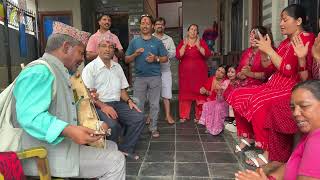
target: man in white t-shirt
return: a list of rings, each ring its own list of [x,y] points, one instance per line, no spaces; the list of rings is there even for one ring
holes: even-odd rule
[[[117,142],[122,131],[121,128],[125,128],[124,140],[119,146],[119,150],[123,152],[125,156],[135,159],[139,159],[138,155],[134,155],[134,148],[144,127],[143,115],[136,105],[128,95],[126,89],[129,85],[122,69],[120,65],[112,60],[113,55],[114,57],[115,44],[107,39],[100,39],[98,45],[98,57],[88,64],[82,71],[82,79],[87,88],[91,89],[95,89],[98,95],[98,98],[95,102],[98,114],[100,119],[105,122],[103,125],[104,129],[110,127],[112,131],[108,139]]]
[[[175,122],[170,112],[170,100],[172,97],[172,76],[170,66],[170,62],[175,56],[176,52],[176,48],[173,39],[169,36],[164,33],[165,27],[166,22],[164,18],[160,17],[155,20],[155,24],[154,27],[155,31],[153,35],[162,41],[165,47],[168,52],[168,62],[160,64],[161,68],[161,75],[162,83],[161,96],[163,99],[165,113],[166,119],[169,124],[174,124]]]

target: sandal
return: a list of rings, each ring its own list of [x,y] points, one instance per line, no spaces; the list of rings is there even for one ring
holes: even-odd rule
[[[122,152],[126,158],[129,158],[133,160],[139,160],[140,156],[139,158],[139,155],[131,153]]]
[[[254,167],[258,168],[267,164],[268,164],[268,160],[261,154],[258,154],[258,157],[254,158],[252,157],[247,160],[250,160],[255,164],[251,164],[247,161],[246,160],[246,164]],[[262,160],[263,164],[259,164],[258,159],[258,158]]]
[[[236,149],[235,153],[239,153],[244,152],[250,150],[253,144],[254,143],[251,144],[244,139],[239,140],[246,145],[247,146],[245,146],[242,148],[241,149],[239,145],[235,145],[237,146],[235,147]]]
[[[151,134],[153,138],[157,138],[160,137],[159,131],[155,130],[154,130],[150,132],[152,133]]]

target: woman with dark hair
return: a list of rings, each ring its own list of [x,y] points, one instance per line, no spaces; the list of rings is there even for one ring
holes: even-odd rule
[[[207,100],[200,103],[202,107],[203,110],[200,117],[199,124],[201,124],[205,126],[207,132],[213,135],[218,135],[223,130],[223,126],[224,118],[226,117],[227,113],[227,109],[228,105],[227,104],[223,99],[222,95],[225,90],[228,86],[230,82],[231,81],[225,78],[226,72],[226,67],[222,65],[220,66],[219,66],[214,76],[210,77],[206,83],[200,88],[200,94],[207,96]],[[235,78],[235,72],[232,77]]]
[[[301,80],[301,76],[304,80],[308,75],[308,69],[312,63],[311,48],[314,41],[314,35],[309,33],[304,32],[303,26],[306,22],[306,18],[304,10],[300,5],[294,4],[290,5],[282,11],[281,16],[280,28],[283,35],[287,35],[287,38],[281,42],[277,50],[273,49],[269,35],[265,39],[259,34],[259,40],[256,38],[255,42],[260,51],[264,52],[271,58],[272,66],[276,71],[269,79],[267,83],[253,88],[241,88],[237,89],[231,94],[227,100],[238,114],[242,117],[238,123],[237,121],[237,127],[245,127],[241,130],[246,133],[243,133],[242,138],[245,138],[245,141],[241,141],[238,150],[242,151],[252,141],[254,136],[256,146],[264,150],[264,154],[259,154],[257,158],[251,158],[245,162],[251,165],[258,167],[268,163],[268,142],[266,129],[264,129],[267,113],[273,105],[273,103],[277,103],[286,98],[290,98],[291,90],[293,86]],[[298,43],[305,45],[308,56],[304,58],[299,52],[295,51]],[[277,117],[282,117],[279,113]]]
[[[271,102],[272,106],[267,116],[266,121],[265,127],[268,132],[268,138],[269,160],[272,162],[267,166],[265,168],[266,170],[276,166],[279,166],[284,163],[288,161],[293,149],[294,140],[294,136],[298,130],[298,128],[294,122],[290,109],[289,105],[290,99],[286,97],[282,97],[284,98],[276,103]],[[319,68],[317,60],[320,56],[320,42],[319,34],[312,47],[312,55],[314,60],[313,62],[312,69],[308,67],[308,77],[301,76],[301,80],[312,79],[320,79]],[[299,40],[295,45],[296,51],[303,57],[308,56],[308,52],[307,47],[303,45]]]
[[[256,45],[254,40],[259,38],[259,33],[265,38],[267,34],[271,37],[272,46],[273,46],[272,35],[270,31],[266,27],[262,26],[255,26],[250,32],[250,47],[245,50],[242,54],[239,64],[236,70],[237,74],[237,77],[240,81],[240,86],[242,87],[249,88],[260,85],[268,79],[268,77],[274,72],[273,68],[270,68],[271,61],[267,54],[260,51]],[[246,133],[246,127],[242,127],[240,123],[237,129],[238,136],[241,136]],[[235,119],[236,123],[242,117],[236,113],[231,113],[236,117],[227,117],[227,121],[231,122]],[[248,142],[243,139],[241,141],[245,142],[248,146],[252,146]],[[236,146],[237,152],[242,150],[239,146]],[[232,92],[229,88],[227,91],[229,95]],[[230,112],[233,110],[230,108]]]
[[[293,88],[291,98],[290,106],[294,120],[298,128],[302,135],[302,137],[290,157],[288,162],[277,168],[272,170],[271,173],[266,173],[260,168],[257,172],[248,170],[236,173],[235,175],[235,179],[240,180],[278,180],[282,179],[289,180],[311,180],[320,179],[320,156],[315,154],[320,151],[320,118],[319,114],[320,110],[320,80],[310,80],[298,84]]]
[[[269,37],[273,37],[272,36],[271,32],[267,30],[268,29],[263,26],[256,26],[251,30],[250,35],[250,43],[251,47],[247,48],[242,54],[239,64],[237,68],[237,76],[241,81],[241,86],[246,87],[250,87],[258,85],[261,85],[271,74],[273,69],[268,68],[268,67],[271,63],[271,61],[267,54],[260,51],[257,46],[254,39],[258,39],[260,33],[264,39],[268,33]],[[272,45],[273,47],[273,43],[272,38],[271,38]]]
[[[199,32],[198,25],[192,23],[188,28],[187,34],[186,38],[181,41],[178,46],[176,50],[176,56],[179,61],[179,97],[178,95],[179,102],[179,106],[180,122],[184,122],[188,119],[190,119],[190,113],[191,105],[193,101],[199,102],[200,101],[205,100],[205,96],[200,94],[199,90],[203,84],[207,81],[208,75],[208,68],[206,63],[207,57],[211,56],[211,52],[204,40],[200,39],[198,35]],[[200,113],[201,111],[200,106],[196,106],[195,115],[195,121],[197,122],[200,118]]]

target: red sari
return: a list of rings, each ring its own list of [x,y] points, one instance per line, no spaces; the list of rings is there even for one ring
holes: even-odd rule
[[[240,72],[243,67],[246,66],[250,65],[251,67],[251,71],[254,72],[264,72],[265,74],[266,79],[272,74],[274,70],[272,67],[264,68],[261,63],[261,53],[260,51],[254,52],[252,47],[248,48],[242,53],[242,55],[239,64],[237,68],[236,73]],[[251,77],[247,77],[246,79],[241,81],[240,83],[242,87],[250,87],[258,85],[260,85],[265,81],[258,79],[256,79]]]
[[[252,47],[247,49],[242,53],[241,59],[237,68],[236,73],[240,72],[243,67],[246,66],[250,65],[251,67],[251,71],[254,72],[264,72],[265,74],[265,79],[266,79],[275,71],[273,67],[273,66],[268,67],[266,68],[262,66],[261,61],[261,53],[262,52],[258,51],[252,56],[254,52]],[[243,117],[236,112],[234,112],[234,114],[237,126],[238,131],[237,132],[238,136],[253,138],[252,136],[253,134],[251,124],[246,121]],[[247,77],[245,80],[241,80],[237,88],[252,88],[262,84],[265,80],[257,79],[251,77]],[[228,102],[229,96],[233,94],[234,89],[231,90],[227,89],[225,93],[225,98]]]
[[[297,126],[293,118],[292,113],[289,106],[290,102],[290,98],[291,94],[283,97],[275,102],[270,102],[270,109],[268,112],[265,123],[265,129],[267,130],[269,158],[270,161],[287,162],[292,152],[293,148],[294,140],[294,136],[298,130]],[[309,53],[307,57],[307,67],[309,74],[309,79],[317,79],[316,72],[315,63],[313,60],[311,53],[311,48],[313,44],[314,40],[313,34],[309,34],[310,38]]]
[[[237,128],[240,133],[242,133],[242,136],[251,138],[254,136],[256,142],[256,146],[266,150],[268,145],[267,140],[267,132],[264,128],[267,115],[267,112],[269,112],[273,104],[281,102],[284,97],[290,97],[292,88],[300,79],[298,72],[298,58],[294,55],[294,51],[289,38],[288,38],[282,41],[277,50],[277,53],[282,57],[282,61],[279,69],[270,78],[268,82],[259,86],[251,88],[241,88],[237,89],[231,94],[227,100],[232,106],[237,114],[243,117],[237,124]],[[314,36],[307,35],[301,32],[300,36],[304,44],[310,40],[309,51],[311,51],[312,44],[314,40]]]
[[[208,47],[204,40],[200,40],[200,46],[205,49],[205,55],[203,56],[200,52],[196,46],[191,46],[187,45],[185,52],[183,56],[180,55],[180,50],[183,45],[183,41],[180,42],[176,50],[176,57],[179,61],[179,97],[178,95],[179,103],[179,110],[181,119],[189,119],[190,110],[192,101],[205,100],[206,97],[200,94],[200,89],[203,84],[205,84],[208,78],[208,69],[206,61],[209,56],[211,56],[211,52]],[[196,108],[196,119],[200,119],[200,109]]]

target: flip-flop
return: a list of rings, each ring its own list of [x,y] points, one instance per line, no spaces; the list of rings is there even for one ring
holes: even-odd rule
[[[251,147],[252,145],[244,139],[239,140],[244,143],[246,146],[242,148],[241,149],[239,145],[236,145],[235,149],[236,148],[235,154],[236,153],[241,153],[246,151],[250,149],[251,149]]]
[[[255,165],[250,164],[247,162],[245,163],[251,166],[256,167],[258,168],[267,164],[268,164],[268,160],[261,154],[258,154],[258,157],[254,158],[252,157],[248,159],[251,160],[254,164]],[[260,165],[257,159],[258,159],[258,158],[262,160],[264,164],[262,164]]]
[[[131,153],[122,152],[126,158],[129,158],[133,160],[137,160],[136,161],[140,159],[139,155]]]

